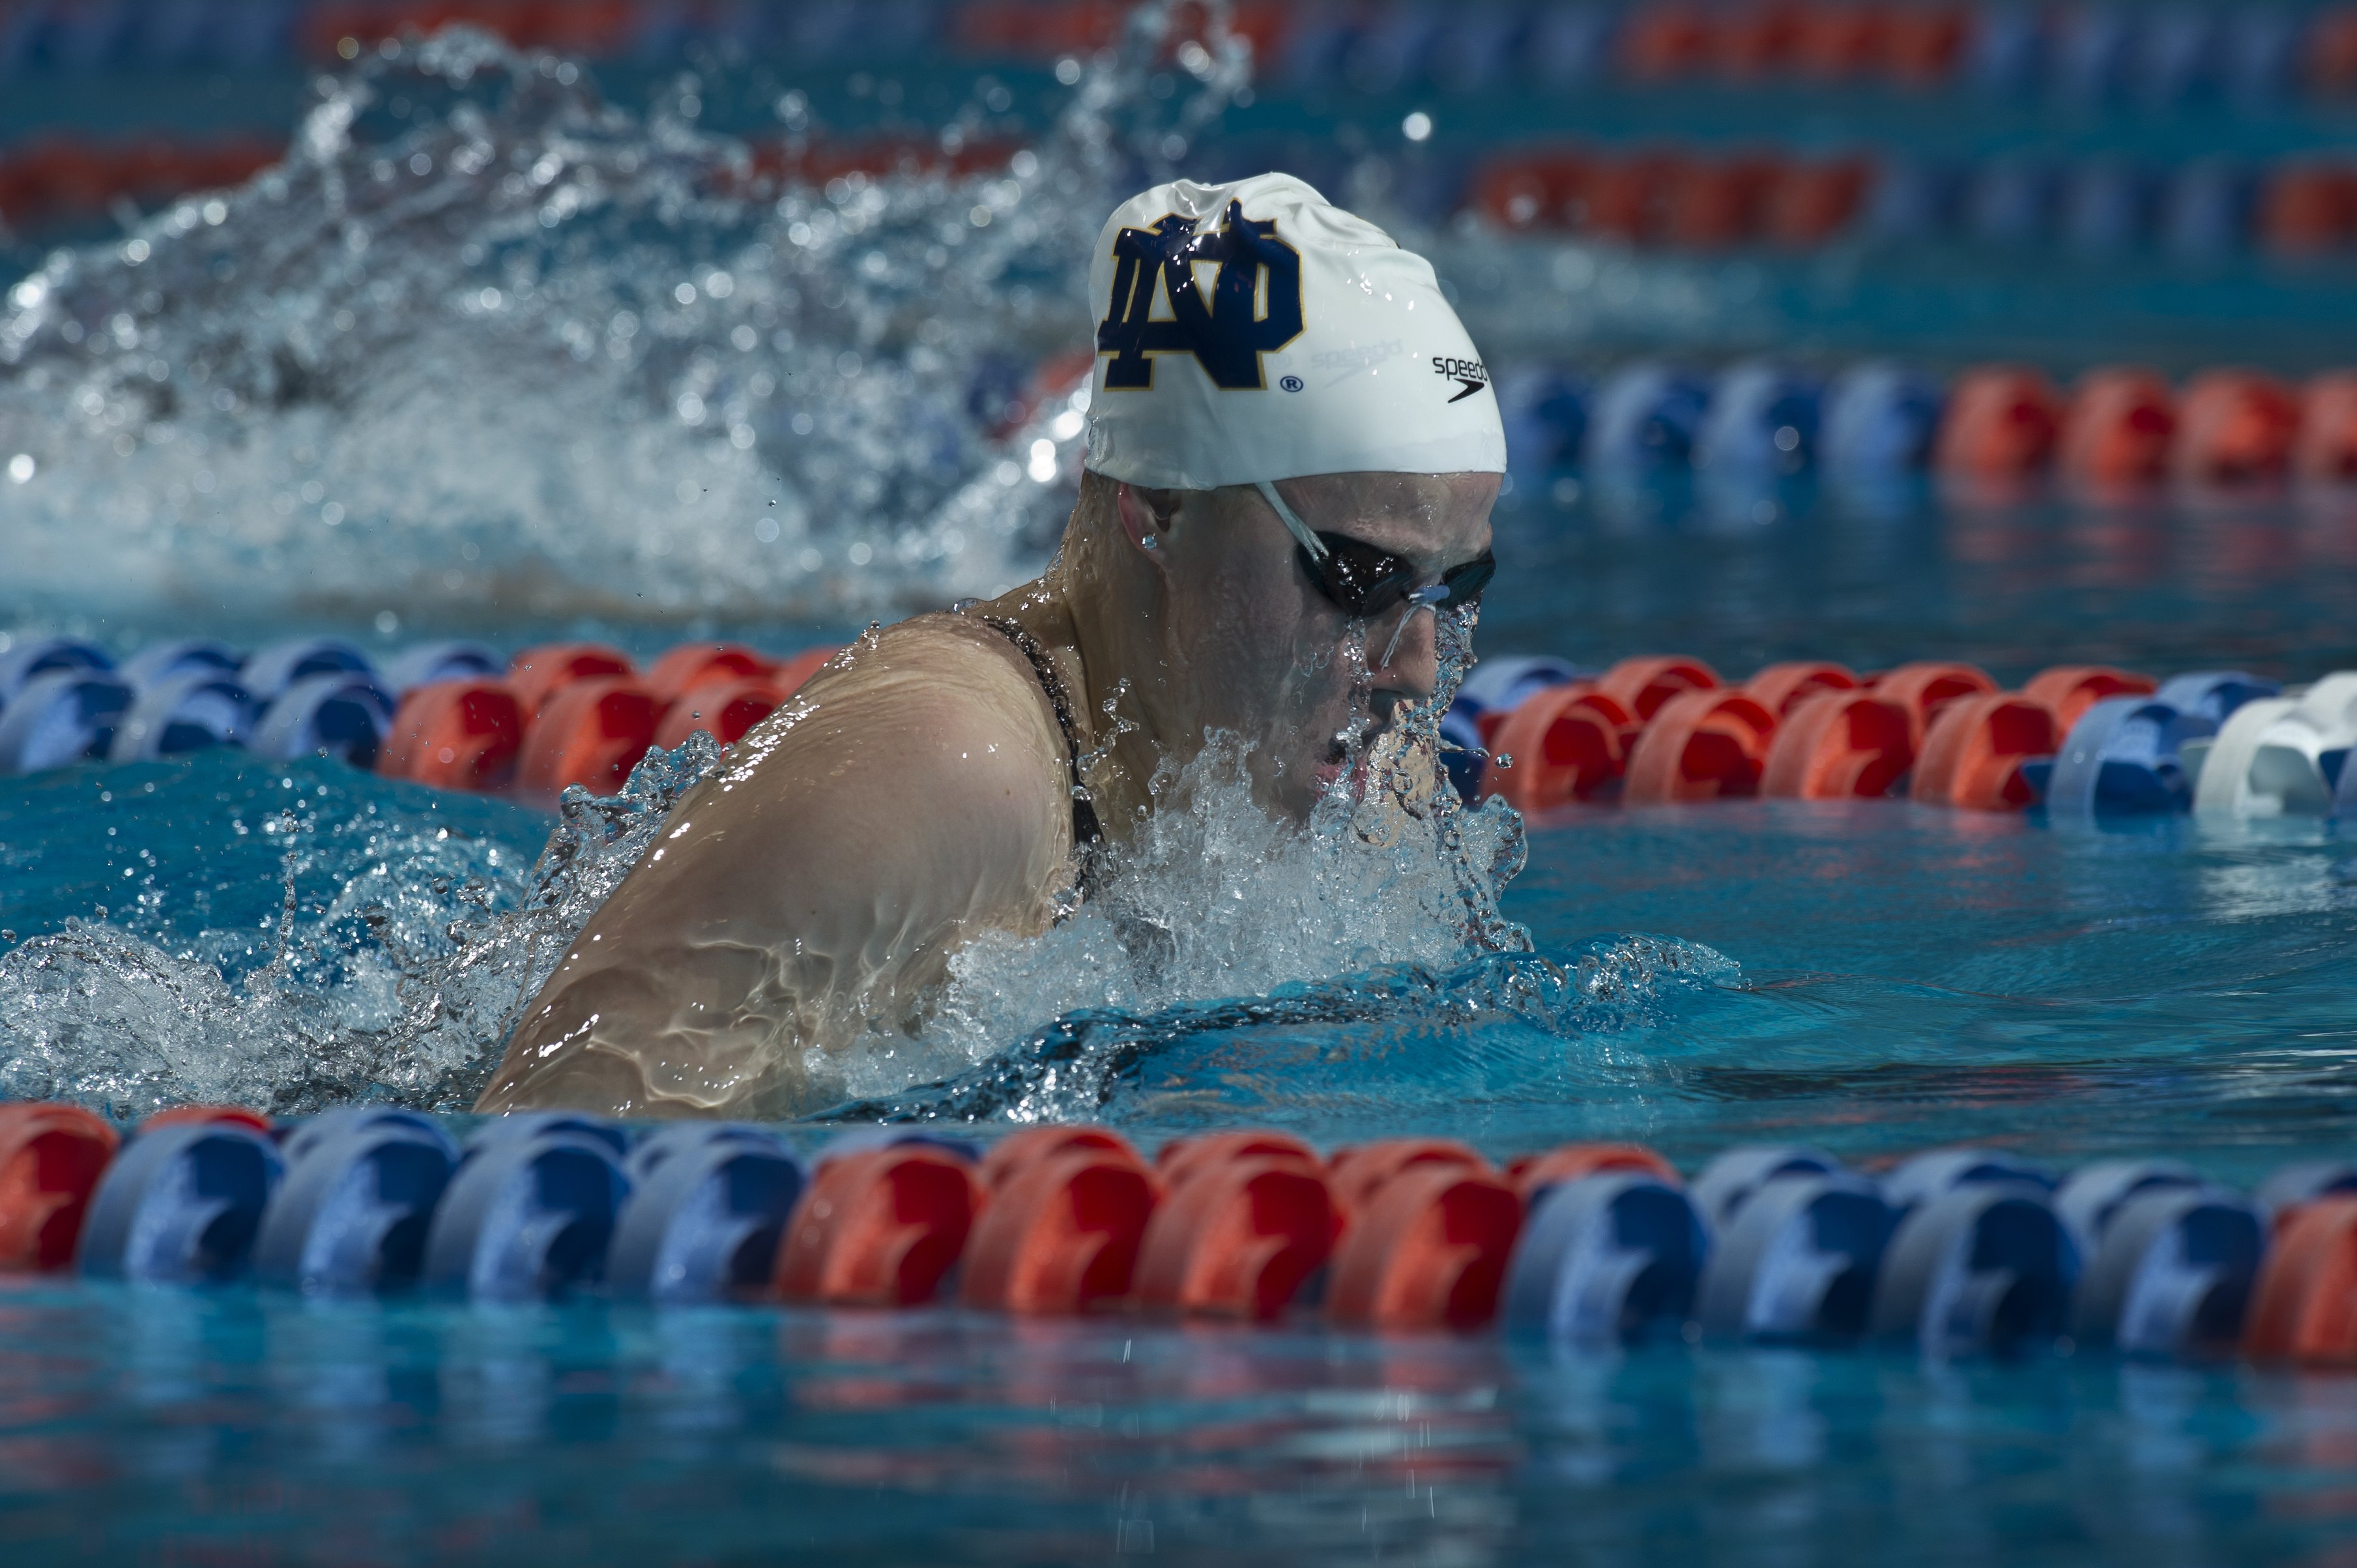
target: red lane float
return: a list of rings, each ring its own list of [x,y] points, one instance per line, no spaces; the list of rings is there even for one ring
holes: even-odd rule
[[[2091,705],[2113,696],[2150,694],[2158,688],[2152,678],[2104,666],[2058,666],[2041,671],[2023,685],[2022,695],[2051,708],[2058,729],[2065,735]]]
[[[1717,689],[1723,684],[1715,671],[1702,660],[1682,657],[1641,656],[1620,660],[1596,682],[1596,690],[1613,700],[1641,725],[1649,724],[1670,700],[1686,692]]]
[[[1969,8],[1953,4],[1894,8],[1886,13],[1885,57],[1889,71],[1897,83],[1920,89],[1933,87],[1952,78],[1964,56],[1973,32],[1974,17]]]
[[[1272,1160],[1297,1165],[1324,1175],[1324,1163],[1308,1144],[1292,1134],[1265,1130],[1247,1130],[1172,1140],[1157,1153],[1155,1167],[1157,1176],[1173,1194],[1197,1175],[1225,1163],[1250,1160]]]
[[[121,1141],[115,1131],[98,1116],[78,1107],[50,1103],[0,1104],[0,1272],[55,1272],[70,1266],[91,1197]]]
[[[1672,245],[1704,250],[1726,248],[1761,237],[1773,194],[1788,176],[1784,161],[1769,155],[1746,155],[1726,159],[1695,160],[1668,192],[1663,220],[1663,238]]]
[[[1484,792],[1501,795],[1518,810],[1532,813],[1599,797],[1616,785],[1626,771],[1629,742],[1639,727],[1634,716],[1618,700],[1591,685],[1577,683],[1538,691],[1501,718],[1486,743],[1491,754],[1512,758],[1512,768],[1490,767],[1484,773]]]
[[[1764,796],[1808,800],[1883,796],[1914,762],[1913,719],[1908,707],[1874,693],[1827,690],[1804,700],[1781,721],[1769,748],[1759,790]]]
[[[558,690],[571,683],[603,677],[634,677],[637,670],[628,656],[619,650],[598,643],[576,642],[542,645],[522,650],[511,659],[508,680],[528,721],[536,716]]]
[[[1661,234],[1670,199],[1685,179],[1688,165],[1684,156],[1654,147],[1622,156],[1600,154],[1589,164],[1577,196],[1569,209],[1575,231],[1631,244],[1650,242]]]
[[[1582,199],[1588,172],[1587,161],[1575,152],[1545,151],[1491,159],[1476,171],[1468,195],[1470,205],[1503,228],[1571,227]]]
[[[1328,1261],[1341,1226],[1341,1214],[1324,1175],[1305,1147],[1254,1152],[1269,1139],[1233,1134],[1223,1150],[1200,1149],[1165,1165],[1168,1191],[1146,1225],[1133,1284],[1136,1304],[1148,1310],[1259,1321],[1271,1321],[1284,1313],[1305,1283]]]
[[[2291,388],[2271,377],[2238,370],[2215,370],[2202,373],[2189,383],[2180,406],[2181,431],[2173,462],[2179,478],[2199,487],[2227,488],[2277,481],[2287,476],[2300,429],[2300,405]]]
[[[2012,366],[1985,366],[1967,371],[1953,384],[1937,437],[1934,462],[1941,472],[1962,478],[1992,480],[2019,479],[2042,470],[2052,457],[2060,437],[2063,412],[2061,400],[2045,374],[2033,369]]]
[[[822,1162],[796,1208],[779,1253],[773,1282],[778,1294],[789,1301],[842,1306],[905,1307],[933,1300],[963,1252],[985,1195],[965,1162],[935,1146],[907,1143]]]
[[[1737,8],[1721,14],[1714,52],[1716,64],[1722,76],[1739,82],[1755,81],[1787,71],[1795,65],[1805,27],[1805,8],[1800,5],[1768,3]]]
[[[2336,161],[2304,159],[2281,165],[2270,171],[2262,187],[2255,223],[2263,248],[2294,261],[2313,258],[2342,249],[2357,231],[2357,173]]]
[[[985,1153],[978,1173],[985,1191],[996,1195],[1024,1172],[1045,1162],[1076,1153],[1103,1155],[1125,1161],[1145,1170],[1145,1163],[1128,1141],[1107,1128],[1086,1124],[1032,1127],[1000,1139]]]
[[[371,47],[408,31],[429,33],[458,22],[483,27],[520,48],[608,58],[622,54],[648,20],[642,0],[333,0],[299,10],[296,39],[306,56],[321,62],[351,58],[357,46]]]
[[[1968,696],[1997,691],[1996,682],[1984,671],[1971,665],[1942,661],[1920,661],[1901,665],[1876,678],[1869,686],[1874,695],[1900,704],[1909,713],[1915,748],[1921,750],[1932,722],[1946,704]]]
[[[1496,1316],[1499,1294],[1522,1220],[1523,1200],[1483,1163],[1480,1167],[1451,1164],[1412,1164],[1378,1187],[1355,1212],[1334,1256],[1327,1305],[1327,1317],[1337,1325],[1378,1330],[1475,1330]]]
[[[1622,19],[1615,45],[1617,60],[1623,73],[1640,81],[1657,81],[1700,71],[1716,56],[1716,16],[1697,5],[1669,2],[1639,5]]]
[[[628,676],[604,676],[571,682],[556,688],[528,728],[517,776],[518,788],[532,794],[553,795],[577,783],[600,795],[618,792],[653,741],[662,711],[654,694]]]
[[[710,733],[723,746],[733,745],[786,702],[788,694],[769,678],[759,677],[699,684],[681,695],[667,706],[651,741],[652,747],[669,750],[684,743],[689,736],[700,731]]]
[[[1683,1176],[1655,1151],[1633,1144],[1584,1143],[1568,1144],[1516,1158],[1507,1166],[1506,1180],[1527,1207],[1544,1187],[1611,1171],[1636,1171],[1653,1176],[1674,1187],[1684,1187]]]
[[[1756,794],[1777,723],[1774,714],[1756,700],[1738,691],[1690,691],[1664,703],[1640,736],[1630,756],[1622,800],[1630,805],[1663,804]]]
[[[1889,53],[1891,18],[1886,6],[1815,5],[1803,7],[1795,18],[1795,34],[1791,53],[1792,67],[1807,77],[1819,81],[1847,81],[1883,67]]]
[[[2357,482],[2357,372],[2342,371],[2319,375],[2309,382],[2304,392],[2300,429],[2294,454],[2293,468],[2299,479],[2311,484],[2339,487]]]
[[[195,191],[238,187],[284,156],[284,145],[248,136],[179,144],[150,136],[126,142],[88,142],[63,136],[45,136],[0,152],[0,220],[19,230],[33,230],[46,223],[104,214],[113,203],[126,199],[145,204],[164,203]]]
[[[222,1123],[242,1127],[266,1134],[274,1130],[273,1119],[243,1106],[203,1104],[177,1107],[157,1112],[140,1122],[137,1132],[173,1126]]]
[[[1788,166],[1767,196],[1763,219],[1764,238],[1787,249],[1814,249],[1851,227],[1864,206],[1873,177],[1873,166],[1858,156],[1799,161]]]
[[[1622,73],[1640,82],[1655,83],[1708,74],[1739,83],[1790,76],[1823,82],[1880,79],[1900,87],[1924,89],[1947,81],[1960,66],[1973,35],[1975,16],[1964,5],[1804,5],[1777,4],[1723,8],[1661,0],[1629,10],[1615,38],[1614,59]]]
[[[2029,758],[2053,756],[2065,731],[2046,702],[2024,693],[1987,693],[1965,697],[1946,705],[1931,725],[1910,784],[1910,797],[1919,802],[1971,810],[1999,811],[2025,810],[2036,798],[2020,769]]]
[[[2279,1215],[2256,1282],[2244,1336],[2245,1351],[2255,1359],[2346,1364],[2357,1361],[2357,1197],[2328,1197]]]
[[[993,1193],[966,1250],[959,1296],[965,1305],[1022,1316],[1071,1316],[1117,1305],[1129,1296],[1146,1230],[1162,1196],[1160,1185],[1126,1145],[1119,1152],[1077,1145],[1023,1164],[1005,1176]]]
[[[771,675],[776,664],[743,645],[715,642],[681,643],[666,651],[647,671],[642,683],[663,703],[673,703],[684,694],[700,686],[740,682]],[[622,673],[619,671],[597,673]]]
[[[1470,1146],[1458,1141],[1414,1137],[1388,1139],[1337,1150],[1328,1160],[1327,1170],[1335,1196],[1348,1216],[1361,1211],[1383,1187],[1407,1170],[1429,1166],[1480,1170],[1489,1170],[1489,1162]]]
[[[412,690],[403,698],[376,767],[381,774],[441,788],[472,791],[498,790],[512,782],[523,743],[523,711],[515,693],[505,682],[487,679],[465,678],[430,683]]]
[[[2177,425],[2176,403],[2169,383],[2156,372],[2145,369],[2115,367],[2090,371],[2075,388],[2063,420],[2060,442],[2060,463],[2065,476],[2082,486],[2099,491],[2147,485],[2160,480],[2168,473]]]
[[[1782,720],[1799,703],[1823,692],[1857,690],[1861,683],[1856,673],[1842,664],[1821,661],[1799,660],[1774,663],[1761,669],[1742,684],[1741,689]]]

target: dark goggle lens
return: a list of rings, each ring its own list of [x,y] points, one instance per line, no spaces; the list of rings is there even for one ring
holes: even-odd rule
[[[1321,563],[1304,547],[1297,550],[1306,573],[1332,602],[1354,618],[1372,618],[1399,605],[1415,588],[1415,575],[1410,563],[1355,539],[1321,532],[1318,537],[1329,553]],[[1440,585],[1448,591],[1434,602],[1437,607],[1456,608],[1476,601],[1495,572],[1494,554],[1486,551],[1482,556],[1444,573]]]
[[[1450,570],[1443,575],[1441,585],[1448,590],[1447,596],[1439,602],[1441,607],[1460,607],[1477,601],[1496,571],[1494,553],[1485,551],[1481,556]]]
[[[1355,618],[1372,617],[1400,602],[1414,586],[1413,573],[1406,562],[1362,542],[1341,536],[1322,533],[1318,536],[1329,553],[1323,562],[1312,562],[1310,575],[1330,599]]]

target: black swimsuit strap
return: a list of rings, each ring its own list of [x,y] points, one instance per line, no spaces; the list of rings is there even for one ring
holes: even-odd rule
[[[1072,795],[1072,837],[1076,851],[1084,851],[1103,842],[1103,832],[1081,773],[1082,750],[1077,728],[1063,684],[1057,674],[1045,649],[1019,624],[1010,619],[984,616],[976,618],[1007,639],[1028,660],[1049,699],[1067,749]],[[1082,883],[1085,890],[1087,868],[1084,858]]]

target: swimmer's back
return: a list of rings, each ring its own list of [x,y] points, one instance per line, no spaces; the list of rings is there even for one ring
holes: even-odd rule
[[[686,797],[647,856],[585,929],[525,1015],[479,1109],[565,1106],[617,1113],[788,1114],[827,1091],[827,1057],[867,1031],[912,1029],[953,948],[985,929],[1024,933],[1044,929],[1069,878],[1072,832],[1068,746],[1046,692],[1022,652],[985,623],[933,614],[866,635],[737,745],[713,777]]]

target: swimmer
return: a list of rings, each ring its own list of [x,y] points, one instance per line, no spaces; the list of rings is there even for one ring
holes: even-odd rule
[[[1221,735],[1242,742],[1254,798],[1277,818],[1306,821],[1324,790],[1438,681],[1437,614],[1474,601],[1491,573],[1490,514],[1505,465],[1502,427],[1487,371],[1426,262],[1294,177],[1272,173],[1218,187],[1172,182],[1125,202],[1103,230],[1089,276],[1097,349],[1081,495],[1055,560],[1039,578],[998,597],[870,632],[754,732],[691,794],[527,1007],[479,1111],[558,1107],[619,1115],[784,1116],[816,1108],[834,1062],[919,1033],[954,950],[983,932],[1039,933],[1089,896],[1093,865],[1160,804],[1147,783],[1183,767]]]

